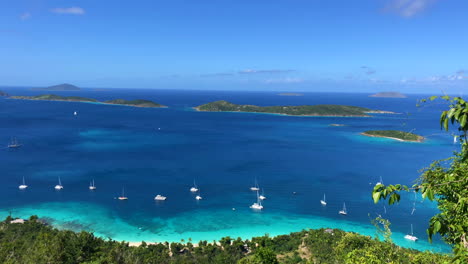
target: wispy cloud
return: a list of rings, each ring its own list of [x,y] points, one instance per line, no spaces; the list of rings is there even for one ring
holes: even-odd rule
[[[366,66],[361,66],[361,69],[363,69],[365,73],[365,74],[370,75],[372,75],[376,73],[376,69],[375,71],[373,68]]]
[[[278,69],[260,70],[250,69],[246,69],[238,72],[240,74],[268,74],[285,73],[294,72],[294,70],[284,70]]]
[[[31,14],[28,12],[26,12],[22,14],[21,13],[20,18],[22,20],[27,20],[31,18]]]
[[[427,9],[434,3],[439,0],[390,0],[385,9],[386,11],[391,12],[403,17],[409,18],[414,16],[425,11]]]
[[[64,14],[79,15],[83,15],[85,14],[85,10],[83,8],[79,7],[70,7],[66,8],[57,8],[51,9],[51,12],[59,14]]]
[[[282,78],[280,79],[269,79],[264,81],[264,83],[271,84],[279,84],[281,83],[286,84],[299,83],[303,83],[304,81],[303,79],[299,78]]]
[[[231,73],[213,73],[211,74],[201,74],[200,77],[225,77],[232,76],[235,74]]]

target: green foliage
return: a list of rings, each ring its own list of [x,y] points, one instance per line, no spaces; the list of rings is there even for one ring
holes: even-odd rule
[[[137,247],[131,246],[127,243],[101,239],[88,232],[59,231],[38,221],[37,217],[33,216],[23,224],[10,224],[11,218],[7,218],[8,221],[0,222],[0,263],[132,263],[214,263],[231,264],[240,263],[244,264],[309,263],[351,263],[363,256],[380,261],[374,263],[382,263],[391,258],[394,263],[411,263],[406,260],[417,259],[421,261],[412,263],[442,263],[451,257],[401,248],[391,243],[378,241],[369,237],[342,231],[337,229],[331,230],[319,229],[299,232],[273,238],[266,236],[253,238],[251,241],[227,237],[223,238],[217,243],[210,243],[201,240],[196,247],[189,243],[167,243],[151,244],[143,243]]]
[[[195,107],[200,111],[221,111],[244,112],[272,113],[290,115],[300,115],[323,116],[368,116],[367,113],[371,111],[370,109],[361,107],[340,105],[313,105],[291,106],[266,106],[264,107],[252,105],[238,105],[222,100],[209,103]]]
[[[423,137],[416,134],[397,130],[368,130],[370,131],[365,131],[363,134],[371,136],[384,137],[388,137],[395,138],[407,141],[422,141]]]
[[[466,218],[468,215],[468,146],[467,139],[468,125],[467,121],[468,113],[468,103],[459,97],[442,96],[442,97],[433,96],[428,99],[421,100],[422,102],[431,101],[440,98],[449,102],[449,109],[442,112],[440,119],[441,128],[449,130],[449,123],[456,124],[460,133],[461,151],[450,158],[432,163],[429,167],[424,169],[421,175],[414,185],[410,188],[402,185],[391,185],[385,186],[381,184],[375,186],[372,195],[374,201],[376,204],[379,200],[389,198],[389,204],[392,204],[400,200],[399,191],[413,191],[421,193],[423,198],[436,201],[440,212],[435,215],[430,219],[427,231],[430,242],[434,234],[439,234],[446,242],[452,246],[455,257],[452,263],[468,263],[468,222]]]
[[[162,107],[162,105],[149,100],[145,100],[141,99],[133,100],[116,99],[112,100],[104,101],[104,103],[109,104],[127,105],[131,106],[144,107]]]

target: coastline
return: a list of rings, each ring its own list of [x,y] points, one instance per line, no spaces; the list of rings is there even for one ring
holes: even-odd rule
[[[39,101],[44,101],[57,102],[55,101],[62,102],[68,102],[87,103],[98,104],[107,105],[126,106],[132,107],[147,108],[167,108],[169,107],[164,105],[158,106],[141,106],[137,105],[119,104],[109,103],[97,101],[98,100],[94,101],[68,100],[45,100],[41,99],[23,98],[19,98],[9,97],[6,99],[20,100]]]
[[[280,113],[260,112],[237,111],[207,111],[199,110],[198,107],[191,107],[198,112],[209,112],[228,113],[244,113],[263,114],[278,115],[282,116],[301,117],[373,117],[370,115],[322,115],[318,114],[310,115],[293,115]]]
[[[424,142],[425,138],[423,137],[420,138],[422,139],[414,140],[404,140],[399,138],[383,136],[373,135],[368,134],[364,132],[363,132],[359,134],[369,137],[373,137],[386,138],[396,140],[402,142],[413,142],[420,143]]]

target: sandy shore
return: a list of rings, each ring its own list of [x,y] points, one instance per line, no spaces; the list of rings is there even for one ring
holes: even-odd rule
[[[395,140],[403,142],[416,142],[420,143],[424,141],[424,137],[418,137],[421,139],[415,140],[405,140],[398,138],[384,136],[372,135],[364,133],[359,133],[362,135],[370,137],[375,137],[386,138]]]

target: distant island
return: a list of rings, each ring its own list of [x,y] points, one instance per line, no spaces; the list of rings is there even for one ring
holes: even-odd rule
[[[284,115],[299,116],[332,116],[355,117],[369,117],[368,113],[393,113],[393,112],[373,110],[366,108],[353,106],[339,105],[312,105],[290,106],[270,106],[240,105],[231,103],[227,101],[222,100],[218,101],[212,102],[195,107],[195,109],[199,111],[220,112],[241,112],[264,113],[280,114]]]
[[[39,88],[34,88],[31,90],[35,90],[52,91],[77,91],[81,90],[80,88],[74,85],[66,83],[63,84],[55,85],[47,87]]]
[[[422,142],[425,138],[421,136],[416,134],[397,130],[370,130],[362,133],[361,134],[366,136],[375,137],[379,137],[388,138],[401,141]]]
[[[58,101],[65,101],[86,102],[99,102],[95,99],[82,97],[76,96],[62,96],[51,94],[44,94],[46,95],[28,96],[13,96],[9,97],[12,99],[33,100],[39,100]]]
[[[406,98],[407,96],[398,92],[381,92],[374,94],[368,96],[370,97],[374,97],[391,98]]]
[[[8,93],[1,91],[0,92],[0,96],[8,96]]]
[[[127,106],[140,107],[166,107],[163,105],[159,104],[152,101],[140,99],[134,100],[130,100],[118,99],[105,101],[101,102],[95,99],[76,96],[62,96],[51,94],[44,94],[46,95],[28,96],[14,96],[8,97],[12,99],[31,100],[38,100],[57,101],[61,101],[84,102],[91,102],[103,104],[123,105]]]
[[[303,94],[299,93],[280,93],[277,95],[282,96],[303,96]]]
[[[102,102],[102,103],[107,104],[124,105],[138,107],[164,107],[163,105],[156,103],[152,101],[140,99],[134,100],[114,99],[116,100],[110,100]]]

